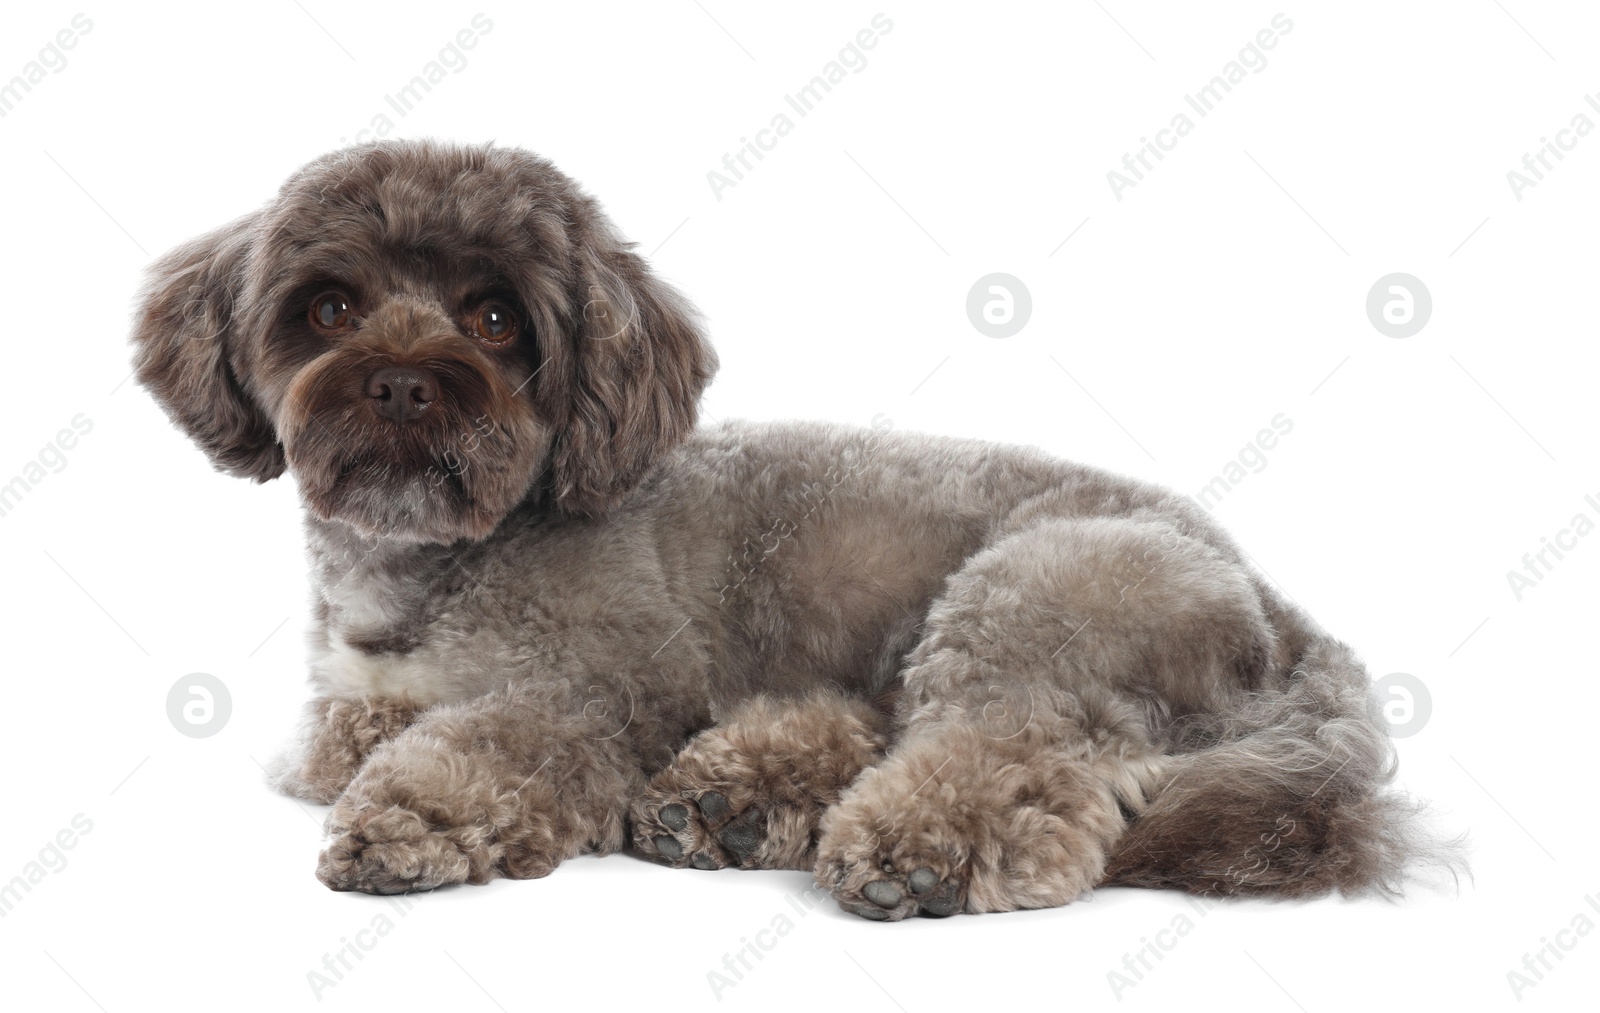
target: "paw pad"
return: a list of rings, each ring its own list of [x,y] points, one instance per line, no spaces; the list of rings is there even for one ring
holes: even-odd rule
[[[898,907],[903,899],[903,894],[900,888],[890,881],[886,880],[878,880],[867,884],[863,891],[867,899],[882,908],[891,909]]]
[[[691,867],[705,871],[738,866],[755,867],[760,863],[755,859],[767,837],[767,812],[763,805],[753,804],[741,811],[735,811],[727,796],[717,791],[705,791],[698,796],[653,807],[648,800],[634,805],[634,839],[639,851],[663,860],[676,867]]]
[[[698,851],[693,856],[690,863],[694,868],[705,871],[716,871],[719,867],[715,859],[708,853],[704,851]]]
[[[701,813],[707,820],[718,821],[725,817],[729,809],[729,803],[726,797],[716,791],[709,791],[700,796],[697,805]]]
[[[718,840],[726,850],[732,853],[742,861],[755,852],[765,838],[765,816],[760,810],[752,808],[746,811],[739,817],[728,824],[718,836]]]
[[[678,804],[671,804],[662,808],[659,813],[659,817],[662,823],[675,833],[684,831],[688,824],[688,811],[685,806]]]
[[[889,866],[883,878],[874,878],[853,889],[845,882],[834,888],[841,907],[852,914],[875,921],[899,920],[915,915],[943,918],[959,912],[963,906],[963,880],[958,874],[943,878],[931,868],[921,866],[902,878]]]
[[[908,885],[912,893],[919,896],[929,893],[939,882],[938,876],[931,869],[921,868],[911,873],[908,879]]]
[[[653,840],[659,853],[665,857],[676,860],[682,857],[683,851],[682,847],[675,838],[667,836],[658,836]]]

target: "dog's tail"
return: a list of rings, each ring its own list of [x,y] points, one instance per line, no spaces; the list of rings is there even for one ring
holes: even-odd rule
[[[1159,786],[1109,858],[1105,884],[1184,889],[1198,894],[1306,896],[1330,892],[1398,894],[1409,872],[1430,865],[1457,874],[1464,870],[1462,841],[1435,841],[1422,820],[1422,805],[1389,784],[1397,768],[1394,750],[1366,671],[1347,646],[1324,633],[1300,611],[1263,586],[1282,644],[1296,660],[1289,670],[1270,677],[1271,687],[1250,695],[1242,706],[1178,723],[1174,754]]]

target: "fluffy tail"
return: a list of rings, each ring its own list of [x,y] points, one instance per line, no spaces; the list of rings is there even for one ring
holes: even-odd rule
[[[1461,841],[1433,842],[1420,819],[1422,806],[1391,786],[1397,759],[1364,668],[1345,645],[1327,636],[1290,606],[1280,604],[1285,646],[1295,650],[1299,661],[1272,686],[1228,713],[1207,715],[1184,724],[1165,780],[1112,854],[1104,883],[1182,889],[1201,894],[1307,896],[1330,892],[1398,894],[1410,868],[1431,864],[1455,873],[1463,870]]]

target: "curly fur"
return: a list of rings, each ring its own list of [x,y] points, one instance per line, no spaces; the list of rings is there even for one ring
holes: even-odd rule
[[[310,704],[300,739],[272,770],[280,789],[333,805],[317,874],[330,888],[381,893],[549,874],[564,858],[626,846],[682,868],[810,868],[846,909],[873,920],[1061,905],[1102,883],[1293,896],[1395,889],[1418,858],[1455,859],[1422,838],[1406,797],[1390,787],[1395,760],[1364,671],[1351,653],[1255,576],[1230,538],[1190,501],[1156,487],[1018,447],[807,423],[695,426],[697,400],[717,365],[694,311],[623,242],[595,202],[542,158],[516,150],[415,141],[357,145],[309,163],[265,207],[172,252],[153,265],[134,333],[137,376],[219,469],[263,482],[289,470],[303,493],[314,590]],[[375,370],[419,369],[437,381],[437,394],[404,419],[373,409]],[[489,298],[515,308],[515,341],[480,341],[465,321]],[[307,316],[308,300],[330,286],[349,298],[352,321],[329,333]]]
[[[286,793],[327,805],[336,800],[377,745],[398,735],[421,710],[407,698],[366,697],[316,697],[308,703],[302,727],[305,738],[296,748],[279,756],[268,771],[270,779]]]

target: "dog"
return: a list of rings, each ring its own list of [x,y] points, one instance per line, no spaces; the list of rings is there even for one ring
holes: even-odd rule
[[[519,149],[385,140],[331,152],[297,171],[266,206],[160,257],[150,271],[133,332],[136,377],[221,471],[263,482],[291,472],[303,497],[314,588],[310,700],[299,736],[270,773],[281,791],[332,806],[316,874],[330,889],[390,893],[548,874],[569,856],[633,849],[676,868],[808,869],[845,910],[874,921],[1060,906],[1103,884],[1281,896],[1397,891],[1423,843],[1407,796],[1392,787],[1394,752],[1361,662],[1252,570],[1231,538],[1188,497],[1024,448],[829,424],[735,422],[697,429],[697,402],[718,365],[695,309],[634,254],[596,202],[545,159]]]

